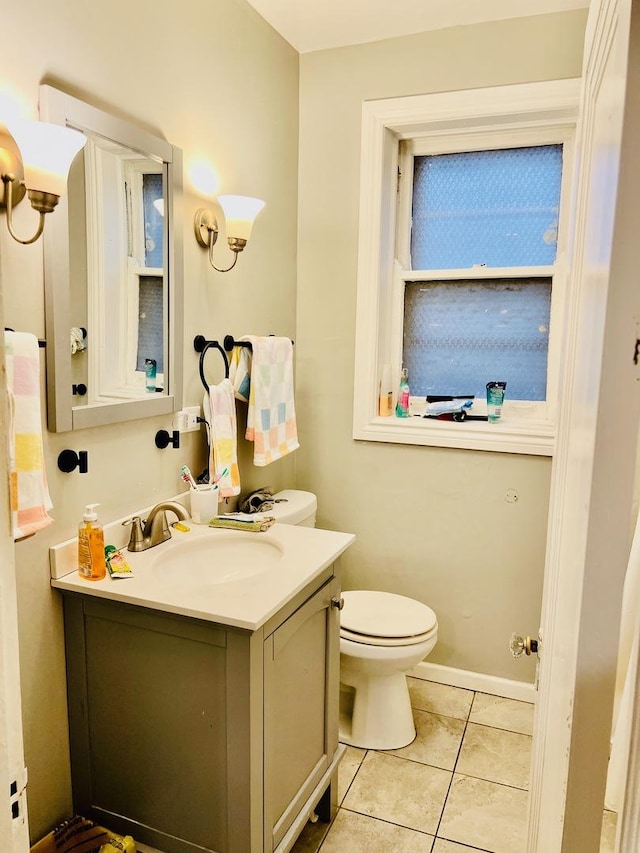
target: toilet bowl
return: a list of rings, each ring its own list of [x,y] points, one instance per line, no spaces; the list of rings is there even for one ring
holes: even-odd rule
[[[429,654],[437,642],[438,627],[436,614],[430,607],[413,599],[392,593],[369,590],[351,590],[343,593],[344,606],[341,612],[340,643],[340,713],[339,740],[347,745],[376,749],[398,749],[414,741],[416,734],[406,675],[409,671]],[[278,522],[313,527],[316,519],[317,501],[314,494],[298,490],[283,490],[274,496],[274,508],[261,514],[275,516]]]
[[[405,674],[430,653],[437,641],[437,618],[433,610],[419,601],[396,594],[366,589],[343,592],[344,605],[341,615],[340,650],[340,741],[349,745],[375,749],[398,749],[412,742],[416,734],[407,681]]]

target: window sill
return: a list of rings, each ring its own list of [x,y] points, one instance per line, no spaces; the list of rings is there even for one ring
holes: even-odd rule
[[[532,455],[553,456],[555,444],[555,428],[549,421],[531,421],[517,420],[503,417],[497,424],[484,421],[467,421],[458,423],[418,417],[403,418],[393,417],[375,417],[360,427],[354,427],[354,440],[396,443]]]

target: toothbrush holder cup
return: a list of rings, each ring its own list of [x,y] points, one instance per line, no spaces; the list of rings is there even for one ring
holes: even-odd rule
[[[210,520],[218,515],[218,505],[220,493],[218,485],[211,485],[203,484],[190,489],[190,504],[192,521],[197,524],[208,524]]]

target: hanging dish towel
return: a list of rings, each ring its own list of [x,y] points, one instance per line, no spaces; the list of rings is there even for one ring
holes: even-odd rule
[[[263,336],[246,336],[241,339],[252,343],[249,401],[247,419],[246,439],[254,442],[254,465],[263,467],[299,448],[294,400],[293,379],[293,343],[286,337]]]
[[[47,484],[44,460],[40,398],[40,354],[37,338],[29,333],[5,331],[5,355],[10,417],[8,436],[9,470],[13,536],[17,540],[35,533],[51,524],[53,520],[48,513],[52,506]]]
[[[227,468],[229,472],[219,480],[221,498],[240,494],[240,481],[237,457],[237,427],[235,403],[231,381],[225,377],[218,385],[209,386],[209,393],[205,395],[203,408],[209,427],[209,464],[210,480],[219,475]]]
[[[245,403],[249,403],[250,391],[251,351],[248,347],[234,346],[231,355],[229,365],[229,377],[232,383],[235,397]]]

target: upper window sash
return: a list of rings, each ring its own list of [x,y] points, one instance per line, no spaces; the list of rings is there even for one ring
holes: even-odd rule
[[[562,144],[563,148],[561,199],[567,194],[562,192],[569,183],[573,149],[573,127],[567,125],[550,128],[519,128],[515,130],[504,130],[475,134],[469,131],[434,138],[422,137],[399,141],[396,243],[395,256],[406,270],[411,268],[411,255],[410,250],[414,171],[414,157],[460,153]],[[563,251],[559,242],[556,247],[556,253]]]

